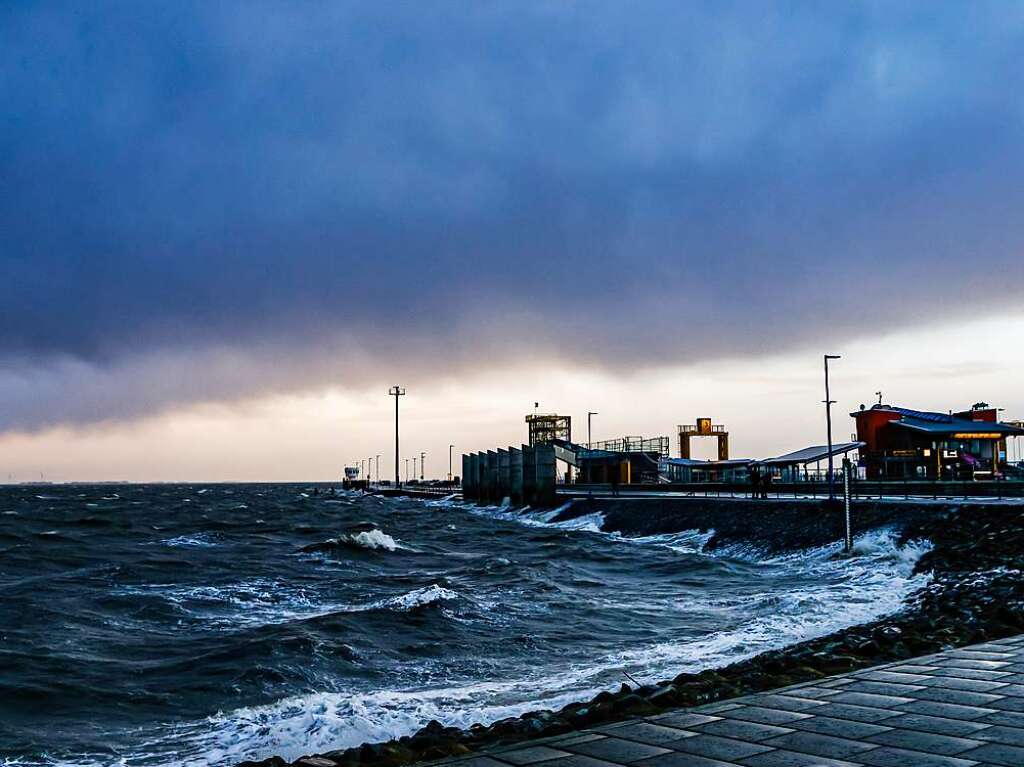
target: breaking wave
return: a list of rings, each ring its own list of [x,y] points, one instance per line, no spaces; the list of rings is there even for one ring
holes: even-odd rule
[[[358,547],[373,550],[380,549],[390,551],[395,551],[402,547],[396,542],[394,538],[379,529],[376,528],[368,531],[363,531],[345,536],[343,536],[341,540]]]
[[[331,538],[319,543],[311,544],[302,547],[301,551],[309,553],[318,552],[329,552],[347,549],[360,549],[368,551],[383,551],[394,552],[400,550],[410,550],[406,547],[401,545],[392,537],[378,528],[374,528],[347,533],[335,538]]]
[[[458,599],[458,594],[437,584],[411,591],[402,595],[377,602],[365,609],[383,608],[404,611],[409,611],[428,606]]]

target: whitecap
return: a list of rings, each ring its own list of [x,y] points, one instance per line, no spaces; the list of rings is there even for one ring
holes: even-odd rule
[[[409,611],[417,608],[448,601],[459,599],[458,593],[435,584],[426,587],[420,588],[401,595],[373,603],[366,609],[381,608],[402,611]]]
[[[192,535],[184,535],[160,541],[162,545],[173,547],[209,547],[216,546],[217,542],[211,538],[208,534],[202,533]]]
[[[372,529],[342,536],[340,540],[357,546],[365,549],[395,551],[402,548],[394,538],[378,528]]]

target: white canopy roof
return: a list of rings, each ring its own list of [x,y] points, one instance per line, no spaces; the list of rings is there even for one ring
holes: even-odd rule
[[[866,443],[859,441],[854,442],[834,443],[830,452],[827,445],[812,446],[790,453],[758,462],[771,465],[784,464],[805,464],[827,459],[830,455],[842,455],[864,446]]]

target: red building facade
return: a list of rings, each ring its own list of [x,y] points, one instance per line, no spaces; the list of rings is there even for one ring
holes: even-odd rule
[[[913,479],[952,480],[1001,478],[1006,472],[1006,438],[1024,436],[1024,429],[998,421],[998,411],[984,403],[979,403],[969,410],[946,413],[915,410],[887,405],[878,405],[849,414],[856,420],[858,440],[866,444],[860,451],[860,463],[869,479]]]

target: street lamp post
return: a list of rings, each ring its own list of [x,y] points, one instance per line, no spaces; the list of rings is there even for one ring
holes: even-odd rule
[[[830,399],[829,378],[829,360],[841,359],[840,355],[832,355],[824,354],[824,361],[825,393],[827,399],[823,402],[826,406],[827,437],[828,455],[828,479],[829,497],[830,501],[835,499],[834,476],[834,463],[832,451],[833,447],[832,438],[831,404],[836,402]]]
[[[425,452],[420,452],[420,481],[422,482],[424,481],[425,465]]]
[[[415,455],[412,459],[413,463],[413,468],[412,473],[413,479],[415,479],[417,475],[417,461],[418,459]]]
[[[395,483],[397,488],[401,485],[399,471],[399,397],[406,394],[405,388],[395,385],[389,391],[389,395],[395,397]]]
[[[409,461],[408,457],[403,459],[405,466],[405,475],[406,481],[408,481],[409,473]]]
[[[588,411],[587,417],[588,433],[588,450],[591,449],[592,442],[591,435],[591,417],[600,413],[593,411]]]
[[[452,452],[455,445],[451,444],[449,446],[449,464],[448,481],[451,482],[453,481],[452,463]]]
[[[377,454],[375,464],[375,474],[377,478],[377,483],[380,484],[380,468],[379,466],[380,454]]]

